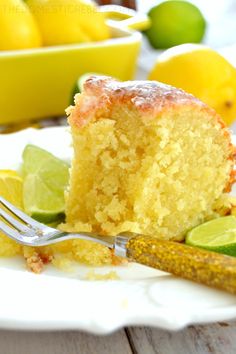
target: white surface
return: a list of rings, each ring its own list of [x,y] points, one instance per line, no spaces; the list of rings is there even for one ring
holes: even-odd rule
[[[1,287],[0,298],[1,302],[0,311],[0,328],[33,330],[80,329],[95,333],[108,333],[122,326],[131,325],[149,325],[172,330],[179,329],[189,324],[221,321],[236,318],[236,297],[231,295],[183,280],[176,278],[165,273],[135,264],[124,267],[112,268],[120,275],[120,280],[114,281],[87,281],[83,280],[90,268],[83,266],[77,266],[74,273],[62,273],[50,267],[41,275],[36,275],[27,271],[23,261],[19,259],[0,259],[0,271]],[[8,156],[1,156],[1,169],[16,168],[20,163],[22,150],[27,143],[32,143],[44,147],[58,156],[68,159],[71,152],[70,145],[70,137],[65,128],[60,127],[41,130],[32,129],[9,135],[0,135],[0,151],[6,151]],[[104,273],[111,269],[107,267],[94,269],[98,273]]]

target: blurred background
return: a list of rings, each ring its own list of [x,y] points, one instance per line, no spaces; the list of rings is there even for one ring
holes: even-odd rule
[[[92,73],[112,76],[120,80],[142,79],[157,80],[183,89],[199,98],[217,111],[229,126],[235,127],[236,110],[236,0],[135,0],[99,0],[95,2],[83,0],[1,0],[0,9],[0,132],[9,132],[32,125],[38,127],[51,124],[65,124],[65,108],[73,103],[74,95],[82,90],[84,80]]]
[[[236,0],[191,0],[190,2],[198,7],[206,20],[207,25],[204,36],[201,42],[215,49],[220,52],[231,62],[236,66]],[[148,60],[144,60],[147,53],[145,49],[139,65],[144,69],[144,73],[151,68],[156,58],[156,54],[152,49],[148,42],[144,37],[144,48],[148,50],[150,55]],[[160,0],[151,0],[147,1],[143,0],[137,0],[136,4],[139,10],[146,13],[153,7],[163,2]],[[143,77],[143,73],[141,71],[138,76]]]
[[[207,21],[208,25],[204,42],[216,48],[219,48],[236,43],[236,0],[191,0],[190,2],[196,5],[202,12]],[[137,0],[137,4],[140,11],[148,11],[152,7],[163,1],[157,0]]]

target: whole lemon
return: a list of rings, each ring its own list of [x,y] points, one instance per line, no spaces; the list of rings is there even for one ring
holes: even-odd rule
[[[182,89],[192,94],[200,99],[218,112],[229,126],[236,118],[236,69],[223,57],[215,51],[205,46],[196,44],[184,44],[167,50],[158,57],[153,69],[150,73],[148,78],[151,80],[156,80]]]
[[[9,50],[22,49],[33,48],[41,46],[41,36],[37,24],[34,19],[34,18],[26,4],[21,0],[1,0],[0,3],[0,50]]]
[[[65,44],[79,43],[103,40],[110,38],[109,29],[105,21],[105,14],[98,11],[97,7],[93,2],[89,2],[85,0],[27,0],[27,3],[35,17],[41,32],[43,39],[43,44],[47,46]]]
[[[151,20],[151,27],[145,32],[151,45],[155,48],[161,48],[165,49],[177,45],[185,43],[200,43],[205,33],[206,26],[206,22],[202,13],[194,4],[184,0],[167,0],[151,8],[148,14]]]

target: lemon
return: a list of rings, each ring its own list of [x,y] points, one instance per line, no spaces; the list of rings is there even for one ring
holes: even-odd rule
[[[193,229],[189,232],[186,237],[186,243],[192,246],[194,246],[229,255],[236,256],[236,216],[227,216],[226,217],[222,217],[210,221],[200,225]]]
[[[83,0],[27,0],[27,3],[36,19],[42,34],[44,46],[77,43],[82,43],[86,42],[104,40],[109,38],[109,29],[105,21],[105,14],[98,11],[98,9],[94,3]]]
[[[61,218],[63,215],[65,207],[64,196],[65,189],[68,183],[69,175],[69,168],[68,164],[54,156],[50,153],[34,145],[27,145],[23,152],[23,156],[22,173],[24,177],[23,188],[23,199],[25,211],[34,218],[42,222],[47,223],[53,222]]]
[[[10,170],[0,170],[0,195],[16,206],[22,209],[23,205],[22,200],[22,194],[23,188],[22,179],[17,173],[17,172]]]
[[[194,5],[186,1],[176,0],[170,0],[153,7],[149,12],[149,16],[151,20],[151,27],[145,32],[151,44],[155,48],[168,48],[177,45],[190,42],[193,43],[200,43],[205,33],[206,26],[206,22],[200,10]]]
[[[0,50],[8,50],[23,49],[39,47],[41,46],[41,36],[36,22],[34,18],[26,4],[21,0],[0,0],[0,34],[1,32],[0,41]]]
[[[215,109],[229,126],[236,118],[236,70],[228,61],[215,51],[205,46],[198,44],[184,44],[167,50],[158,57],[153,69],[150,73],[148,78],[166,83],[182,89],[194,95],[211,107]]]
[[[22,198],[23,192],[23,186],[22,179],[15,171],[7,170],[0,170],[0,195],[16,206],[21,209],[23,208],[23,202]],[[14,256],[21,253],[21,246],[2,233],[0,231],[0,256],[9,257]]]

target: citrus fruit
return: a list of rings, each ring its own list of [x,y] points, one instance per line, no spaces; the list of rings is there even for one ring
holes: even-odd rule
[[[23,203],[22,196],[23,186],[22,179],[15,171],[9,170],[0,170],[0,196],[6,199],[17,207],[21,209],[23,208]],[[11,257],[21,253],[21,246],[11,239],[4,234],[0,232],[0,256],[7,257]]]
[[[165,1],[160,4],[153,7],[149,12],[149,16],[151,20],[151,27],[145,32],[151,44],[154,48],[167,48],[184,43],[200,43],[205,33],[206,22],[202,14],[198,8],[190,2],[179,0],[168,0],[170,1]]]
[[[105,14],[101,13],[93,2],[89,2],[85,0],[27,0],[27,3],[35,17],[42,34],[44,46],[77,43],[81,43],[108,39],[110,35],[108,26],[106,25],[105,18]]]
[[[187,233],[186,239],[186,243],[189,245],[198,247],[225,254],[233,256],[236,256],[236,216],[225,216],[207,222],[198,226]]]
[[[168,49],[158,57],[153,68],[148,77],[151,80],[155,80],[163,82],[182,89],[194,95],[211,107],[215,109],[228,125],[232,123],[236,117],[236,70],[228,61],[215,51],[205,46],[197,44],[185,44]]]
[[[0,170],[0,195],[16,206],[22,209],[23,206],[22,201],[22,194],[23,188],[22,179],[17,173],[17,172],[10,170]]]
[[[27,5],[21,0],[1,0],[0,5],[0,50],[8,50],[23,49],[39,47],[41,46],[41,36],[36,22]]]
[[[47,223],[52,222],[62,217],[64,210],[64,192],[68,182],[69,176],[69,168],[68,164],[54,156],[50,153],[34,145],[27,145],[23,152],[23,156],[22,173],[24,177],[23,190],[23,198],[25,211],[34,218],[42,222]]]

